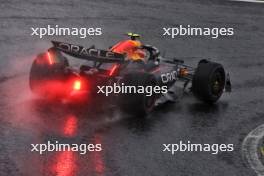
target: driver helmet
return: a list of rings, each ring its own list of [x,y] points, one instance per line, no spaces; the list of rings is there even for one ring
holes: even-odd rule
[[[136,39],[140,38],[140,36],[139,34],[135,34],[130,32],[126,34],[130,37],[130,40],[128,40],[122,41],[115,45],[111,48],[111,51],[122,54],[126,54],[127,58],[135,61],[136,60],[142,60],[144,61],[146,56],[146,52],[141,48],[143,45],[139,40]]]

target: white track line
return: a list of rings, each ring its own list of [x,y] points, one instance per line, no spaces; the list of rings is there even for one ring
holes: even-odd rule
[[[241,2],[245,2],[258,3],[264,3],[264,0],[231,0],[234,1]]]
[[[249,133],[244,140],[242,144],[242,153],[243,155],[246,159],[251,168],[256,172],[258,176],[264,176],[264,166],[260,160],[259,161],[258,152],[258,146],[261,140],[264,136],[264,124],[262,124]]]

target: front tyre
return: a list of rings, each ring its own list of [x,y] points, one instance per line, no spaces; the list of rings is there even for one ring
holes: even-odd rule
[[[225,76],[225,71],[222,65],[218,63],[207,61],[208,62],[203,61],[199,63],[192,80],[192,91],[197,98],[207,103],[215,103],[221,96],[224,90],[226,77]]]

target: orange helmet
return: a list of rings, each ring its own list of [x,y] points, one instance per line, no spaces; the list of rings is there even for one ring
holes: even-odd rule
[[[126,54],[126,55],[129,59],[136,60],[144,60],[146,54],[144,50],[140,48],[142,45],[142,43],[135,38],[140,36],[137,34],[128,33],[129,36],[131,36],[131,39],[129,40],[122,41],[118,43],[111,48],[111,51],[122,54]]]

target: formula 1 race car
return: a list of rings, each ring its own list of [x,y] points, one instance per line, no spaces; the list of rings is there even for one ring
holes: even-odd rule
[[[143,45],[138,39],[139,35],[130,33],[130,39],[122,41],[106,50],[97,49],[93,46],[87,48],[72,44],[62,42],[52,41],[53,46],[47,52],[39,54],[34,61],[31,68],[29,80],[31,90],[35,93],[45,98],[52,99],[58,99],[70,102],[82,102],[95,100],[98,97],[102,97],[108,102],[113,102],[124,111],[133,114],[137,114],[144,115],[152,111],[155,106],[163,99],[173,100],[175,91],[174,87],[177,82],[183,82],[182,89],[192,93],[200,100],[209,104],[215,103],[221,96],[224,90],[231,91],[231,85],[229,77],[221,64],[203,59],[200,60],[196,68],[185,65],[183,60],[175,59],[162,58],[158,49],[149,45]],[[126,86],[131,87],[131,86],[143,88],[142,90],[135,93],[112,93],[114,88],[108,87],[113,85]],[[78,68],[69,65],[69,60],[66,55],[83,60]],[[147,87],[152,87],[155,93],[149,94],[145,91]],[[165,87],[169,89],[166,91],[161,91],[158,87]],[[105,99],[111,99],[111,101],[109,101]]]

